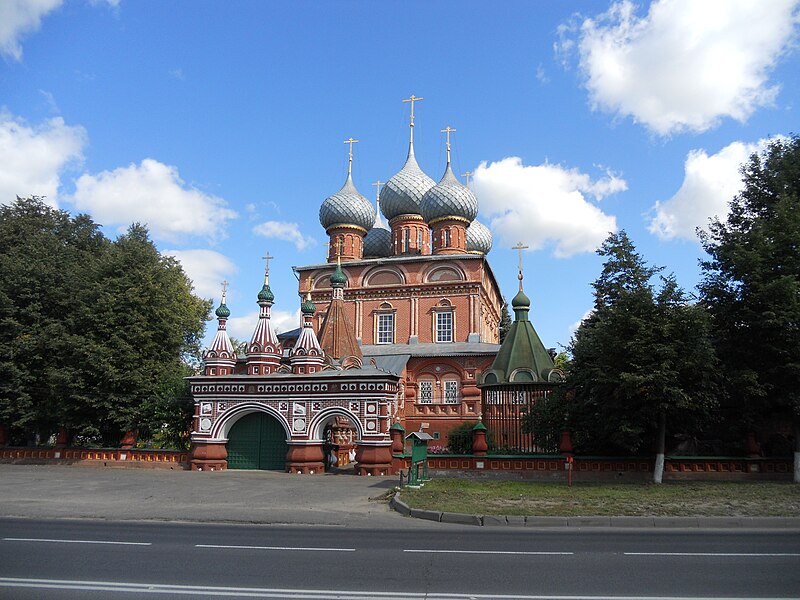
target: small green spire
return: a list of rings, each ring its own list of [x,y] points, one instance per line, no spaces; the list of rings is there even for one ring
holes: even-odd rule
[[[226,305],[227,288],[229,284],[227,280],[222,282],[222,294],[221,301],[219,306],[215,312],[216,316],[221,319],[226,319],[231,315],[230,311]]]
[[[301,305],[301,311],[303,315],[313,315],[316,311],[316,307],[312,301],[310,292],[309,291],[304,301]]]
[[[476,425],[472,428],[473,431],[477,430],[481,430],[486,431],[487,427],[484,425],[482,421],[478,421]]]
[[[261,290],[258,294],[258,300],[263,302],[274,303],[274,295],[271,290],[268,284],[265,282]]]
[[[331,276],[330,281],[332,286],[339,287],[344,287],[347,282],[347,278],[341,268],[341,264],[337,264],[336,270],[334,272]]]
[[[223,301],[215,311],[216,316],[221,319],[226,319],[230,316],[231,312]]]

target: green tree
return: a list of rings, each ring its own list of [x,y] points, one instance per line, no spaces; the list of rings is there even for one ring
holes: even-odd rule
[[[13,440],[18,443],[33,439],[37,434],[44,439],[61,426],[78,435],[115,443],[126,428],[163,429],[164,423],[173,428],[177,425],[165,417],[171,404],[181,399],[183,409],[173,413],[185,418],[187,392],[180,387],[189,370],[181,359],[184,354],[197,353],[210,305],[191,294],[191,285],[175,259],[161,256],[150,241],[145,228],[136,225],[114,242],[109,241],[86,214],[71,218],[68,213],[47,207],[39,198],[33,197],[0,207],[0,373],[0,422],[10,427]]]
[[[512,325],[512,320],[509,313],[508,308],[508,303],[504,296],[501,311],[501,315],[499,323],[499,340],[501,344],[502,344]]]
[[[646,265],[625,232],[621,231],[608,237],[597,253],[606,259],[600,277],[594,282],[595,298],[594,311],[578,328],[571,344],[567,389],[532,413],[533,426],[549,427],[549,437],[553,440],[555,426],[566,424],[574,433],[575,447],[582,452],[640,453],[655,445],[657,460],[654,481],[661,481],[667,425],[672,432],[696,432],[711,416],[715,405],[714,354],[710,343],[708,317],[702,308],[690,302],[672,277],[661,277],[660,289],[655,289],[651,282],[661,269]]]
[[[739,431],[750,430],[766,417],[775,416],[793,420],[795,443],[795,481],[800,477],[800,344],[800,137],[774,140],[762,155],[754,154],[742,169],[744,188],[732,201],[726,221],[712,220],[708,232],[699,232],[703,246],[710,258],[702,263],[704,277],[700,286],[701,296],[711,312],[717,351],[724,367],[727,395],[726,410],[727,422]]]
[[[9,426],[15,439],[25,441],[38,434],[45,439],[59,426],[76,427],[76,408],[85,405],[92,393],[90,371],[93,346],[83,327],[91,316],[91,305],[84,302],[91,294],[98,256],[108,248],[108,243],[91,220],[83,215],[71,220],[67,213],[47,207],[39,197],[33,197],[0,207],[0,364],[0,420]]]

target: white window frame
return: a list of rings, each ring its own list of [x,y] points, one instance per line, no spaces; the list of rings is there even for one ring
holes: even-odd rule
[[[417,399],[417,404],[433,404],[434,386],[434,381],[430,380],[422,380],[418,382],[419,393]]]
[[[435,321],[434,326],[435,332],[435,339],[436,343],[452,343],[454,340],[454,315],[452,310],[439,310],[435,312]]]
[[[380,312],[376,314],[376,344],[393,344],[395,336],[395,316],[393,312]],[[388,329],[382,326],[386,324],[386,322],[390,323]]]
[[[460,388],[459,381],[455,380],[445,380],[444,385],[443,400],[444,404],[460,404]]]

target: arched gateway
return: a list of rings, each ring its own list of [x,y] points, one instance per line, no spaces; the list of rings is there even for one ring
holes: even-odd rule
[[[335,416],[345,417],[354,425],[355,472],[364,475],[386,475],[391,473],[391,439],[389,435],[390,416],[395,410],[399,390],[398,377],[369,365],[356,369],[341,370],[331,369],[301,376],[287,373],[276,373],[261,377],[230,375],[219,377],[199,376],[190,379],[196,408],[191,465],[196,470],[219,470],[229,468],[275,469],[298,473],[317,474],[325,471],[325,426]]]

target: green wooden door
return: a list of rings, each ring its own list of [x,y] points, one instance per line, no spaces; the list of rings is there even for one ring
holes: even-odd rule
[[[284,430],[280,423],[273,417],[265,413],[251,413],[238,420],[230,430],[227,447],[228,457],[228,468],[236,469],[284,470],[287,447]]]

